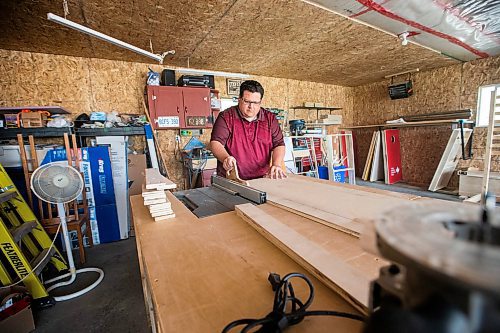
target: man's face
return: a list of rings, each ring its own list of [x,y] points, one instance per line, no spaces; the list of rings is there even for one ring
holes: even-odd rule
[[[245,118],[252,118],[256,116],[260,109],[261,99],[261,95],[258,91],[253,93],[245,90],[243,93],[243,97],[240,97],[239,100],[238,105],[241,112]]]

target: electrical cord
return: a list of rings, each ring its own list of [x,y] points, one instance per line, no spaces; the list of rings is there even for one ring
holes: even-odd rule
[[[251,332],[270,333],[280,333],[290,326],[300,323],[305,317],[312,316],[332,316],[361,321],[366,319],[362,316],[343,312],[322,310],[312,311],[306,311],[311,304],[314,298],[314,287],[308,277],[300,273],[289,273],[281,279],[279,275],[275,273],[270,273],[268,279],[275,293],[273,306],[273,310],[263,318],[257,319],[242,319],[236,320],[228,324],[222,331],[222,333],[227,333],[234,328],[238,326],[245,325],[240,332],[243,333]],[[290,280],[294,278],[299,278],[305,281],[309,288],[309,296],[305,303],[296,296]],[[286,312],[287,307],[290,308],[290,312]]]

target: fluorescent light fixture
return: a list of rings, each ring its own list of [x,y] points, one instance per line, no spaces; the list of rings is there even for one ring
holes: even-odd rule
[[[212,71],[199,69],[183,68],[176,68],[175,71],[186,74],[212,75],[224,77],[233,78],[241,78],[243,79],[251,77],[247,74],[238,73],[234,73],[218,71]]]
[[[97,38],[111,43],[137,53],[156,60],[161,64],[163,63],[164,57],[170,54],[175,54],[175,50],[171,50],[160,54],[155,54],[142,49],[107,35],[96,31],[51,13],[48,13],[46,18],[50,21],[55,22],[64,26],[70,28]]]

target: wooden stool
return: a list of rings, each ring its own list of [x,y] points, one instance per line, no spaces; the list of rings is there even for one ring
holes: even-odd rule
[[[80,263],[83,264],[86,262],[85,250],[84,246],[82,229],[85,224],[85,233],[89,242],[89,246],[92,247],[93,243],[90,222],[88,216],[88,207],[84,204],[79,204],[77,209],[83,209],[83,213],[77,214],[71,214],[66,216],[67,222],[68,231],[76,231],[78,240],[79,248]],[[54,234],[56,233],[60,223],[60,217],[48,217],[43,219],[42,219],[41,223],[48,234]],[[65,250],[71,250],[70,248]]]

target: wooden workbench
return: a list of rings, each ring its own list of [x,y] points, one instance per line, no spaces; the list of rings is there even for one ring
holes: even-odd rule
[[[357,313],[346,301],[318,281],[241,219],[233,212],[225,213],[205,218],[198,219],[170,193],[167,194],[177,218],[159,222],[154,222],[143,204],[141,196],[133,196],[131,200],[132,214],[136,230],[136,240],[146,301],[153,315],[152,320],[155,329],[160,332],[220,332],[226,324],[234,320],[244,318],[259,318],[265,316],[271,309],[274,295],[267,280],[269,272],[276,272],[282,276],[291,272],[301,272],[309,276],[315,286],[316,294],[311,310],[333,310]],[[358,332],[361,328],[361,323],[347,319],[328,317],[309,317],[298,325],[290,328],[287,332]],[[305,300],[305,285],[298,283],[293,286]],[[319,228],[332,232],[329,228],[319,224],[314,224]]]

